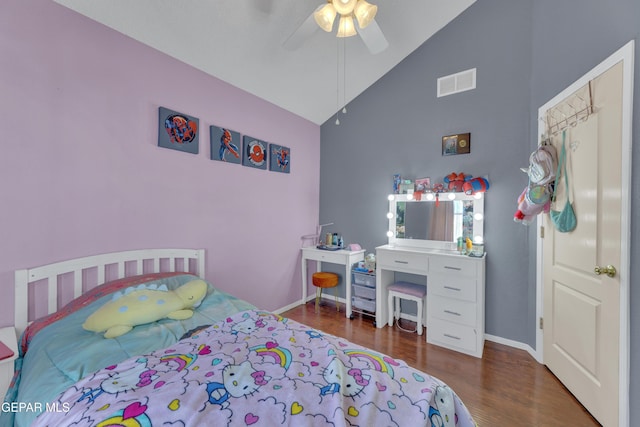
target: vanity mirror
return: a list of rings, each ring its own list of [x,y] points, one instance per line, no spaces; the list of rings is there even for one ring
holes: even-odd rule
[[[389,220],[388,245],[421,247],[425,248],[455,251],[458,237],[469,238],[475,243],[483,243],[484,199],[484,193],[477,193],[473,195],[468,195],[464,193],[439,193],[437,203],[435,194],[427,193],[419,200],[414,200],[413,195],[401,194],[395,194],[389,195],[389,210],[387,214]]]

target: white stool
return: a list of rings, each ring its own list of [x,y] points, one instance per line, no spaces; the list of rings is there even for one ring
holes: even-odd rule
[[[399,319],[401,314],[400,307],[400,299],[406,300],[415,301],[417,306],[416,329],[418,335],[422,335],[423,331],[423,317],[426,313],[426,309],[425,306],[426,300],[425,296],[427,292],[425,285],[420,285],[412,283],[400,281],[394,283],[388,287],[388,306],[389,316],[388,325],[393,327],[394,319]],[[395,310],[394,307],[394,298],[395,300]]]

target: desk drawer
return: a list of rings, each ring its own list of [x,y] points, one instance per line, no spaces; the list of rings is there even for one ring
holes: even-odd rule
[[[396,271],[402,271],[415,272],[418,274],[427,274],[429,265],[429,258],[425,254],[396,251],[377,251],[377,265],[384,269],[385,268]]]
[[[345,258],[344,254],[338,253],[331,251],[320,251],[317,253],[313,255],[315,256],[308,258],[317,261],[326,262],[340,264],[345,264]]]
[[[431,274],[428,279],[428,295],[437,295],[445,297],[458,299],[471,302],[476,302],[477,297],[476,278],[462,277],[456,274]]]
[[[475,355],[477,351],[477,332],[473,327],[455,324],[439,319],[431,319],[428,325],[427,332],[427,341],[439,345],[473,354]]]
[[[440,256],[438,257],[435,256],[430,258],[430,273],[436,273],[449,274],[458,276],[475,277],[476,273],[477,261],[472,260],[465,257]]]
[[[430,317],[438,318],[447,321],[453,322],[464,325],[473,326],[476,324],[476,304],[472,302],[458,300],[449,298],[445,298],[437,295],[429,295],[427,298],[427,303],[428,305],[427,312]]]

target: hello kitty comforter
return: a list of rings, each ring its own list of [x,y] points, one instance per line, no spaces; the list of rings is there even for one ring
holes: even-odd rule
[[[476,426],[465,406],[453,391],[441,381],[410,367],[403,362],[268,312],[249,310],[232,315],[223,321],[204,328],[168,347],[143,356],[133,357],[88,376],[60,394],[36,420],[34,426],[130,426],[178,425],[193,426],[337,425],[354,426],[450,426],[470,427]]]

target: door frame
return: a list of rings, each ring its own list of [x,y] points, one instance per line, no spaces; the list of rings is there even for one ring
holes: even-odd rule
[[[619,269],[620,281],[620,314],[619,325],[620,333],[619,356],[619,425],[628,427],[630,422],[629,418],[630,356],[630,259],[631,205],[632,130],[634,59],[635,42],[632,40],[538,109],[538,141],[545,132],[544,118],[547,110],[552,108],[591,80],[602,74],[618,62],[623,61],[622,126],[622,188],[621,213],[623,217],[621,221],[621,264]],[[543,224],[543,218],[538,216],[536,227],[537,232],[536,251],[536,348],[534,356],[539,363],[543,363],[543,331],[538,320],[543,318],[543,276],[544,272],[543,257],[543,244],[540,230]]]

